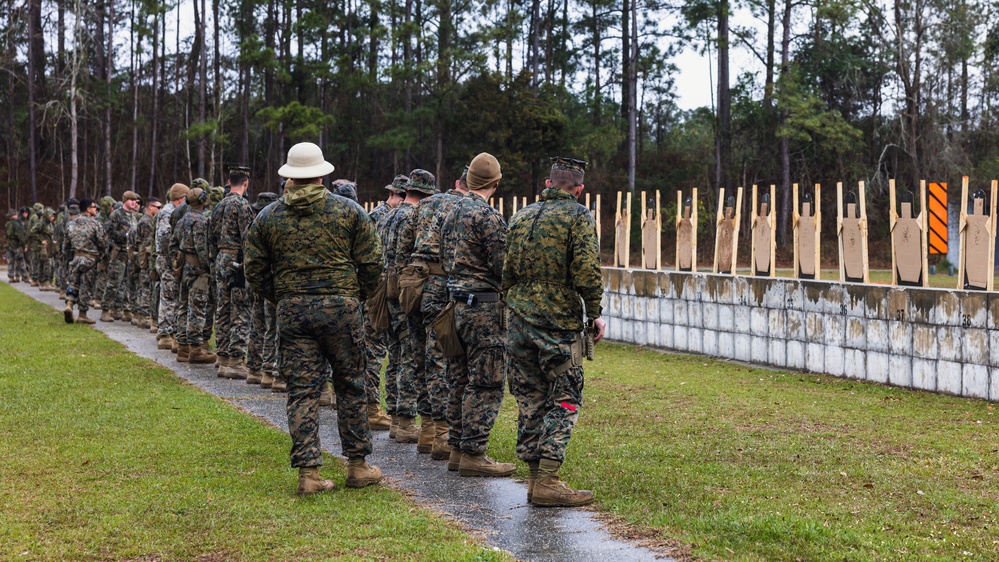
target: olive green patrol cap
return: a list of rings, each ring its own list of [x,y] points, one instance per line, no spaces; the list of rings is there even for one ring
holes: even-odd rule
[[[280,198],[278,194],[273,192],[263,192],[258,195],[256,201],[251,206],[255,212],[259,212]]]
[[[133,191],[129,190],[124,192],[122,196],[122,201],[127,201],[131,200],[140,201],[141,197]]]
[[[428,171],[421,169],[416,169],[411,172],[405,189],[408,191],[414,191],[430,195],[438,193],[435,175]]]
[[[582,160],[559,156],[554,156],[549,158],[552,164],[552,171],[563,170],[577,173],[581,175],[584,175],[587,162]]]

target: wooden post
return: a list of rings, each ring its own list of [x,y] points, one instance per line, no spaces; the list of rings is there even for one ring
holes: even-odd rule
[[[617,208],[615,226],[615,265],[621,267],[630,268],[630,235],[631,223],[630,214],[632,198],[631,191],[626,194],[624,206],[622,206],[622,193],[618,191],[617,202]]]
[[[725,197],[725,188],[719,189],[718,206],[716,216],[716,239],[714,257],[713,273],[719,273],[719,258],[720,250],[722,245],[720,240],[721,226],[724,216],[724,210],[726,202]]]
[[[771,228],[771,246],[770,251],[771,277],[776,277],[776,249],[777,227],[777,215],[775,211],[776,199],[776,188],[775,184],[770,184],[770,203],[769,208]]]
[[[889,220],[890,218],[890,232],[894,233],[894,230],[899,218],[897,208],[897,200],[895,179],[889,179],[890,205]],[[894,237],[892,235],[892,285],[898,285],[898,277],[896,251]]]
[[[505,218],[504,207],[504,198],[500,196],[498,204],[498,210],[501,216]]]
[[[598,244],[599,245],[601,238],[602,227],[601,224],[601,195],[597,194],[595,197],[594,218],[596,225]]]
[[[691,272],[697,272],[698,256],[698,246],[697,242],[698,224],[698,188],[694,187],[692,190],[692,198],[691,223],[692,229],[691,254]]]
[[[866,201],[865,182],[860,180],[859,185],[860,209],[861,221],[862,243],[863,269],[864,283],[870,283],[869,251],[868,248],[868,226],[866,208]]]
[[[925,180],[920,180],[920,208],[919,221],[922,232],[921,240],[922,256],[922,283],[923,287],[929,287],[928,272],[928,214],[926,204],[927,187]]]
[[[661,201],[661,193],[658,189],[656,192],[656,208],[655,212],[656,230],[656,242],[655,246],[656,256],[656,270],[662,270],[662,252],[661,248],[662,240],[662,230],[663,222],[661,212],[662,208]]]
[[[741,210],[743,195],[743,187],[737,187],[736,202],[736,206],[734,211],[732,245],[732,273],[733,275],[737,273],[738,261],[737,261],[740,226],[741,222]]]

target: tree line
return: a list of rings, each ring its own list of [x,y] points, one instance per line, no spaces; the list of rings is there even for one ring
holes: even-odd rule
[[[608,195],[619,190],[666,190],[698,186],[711,210],[715,188],[777,184],[779,235],[783,242],[790,236],[791,184],[867,181],[872,236],[887,235],[887,179],[915,189],[919,178],[952,182],[967,173],[977,188],[999,174],[999,134],[993,109],[999,93],[997,3],[983,0],[359,0],[181,0],[5,0],[0,108],[6,122],[0,143],[0,186],[10,207],[41,200],[51,205],[71,196],[119,194],[127,189],[158,196],[172,183],[200,176],[221,184],[227,164],[247,164],[254,170],[253,192],[276,189],[276,171],[292,143],[308,139],[321,145],[338,169],[333,175],[358,180],[363,200],[376,198],[394,175],[419,167],[433,171],[447,187],[477,151],[496,154],[505,172],[498,195],[531,195],[542,190],[550,155],[563,154],[588,159],[587,189]],[[678,73],[672,59],[684,48],[697,48],[711,60],[714,92],[701,108],[681,111],[676,104]],[[762,70],[731,68],[732,50],[747,52]],[[834,221],[834,202],[826,197],[824,215]]]

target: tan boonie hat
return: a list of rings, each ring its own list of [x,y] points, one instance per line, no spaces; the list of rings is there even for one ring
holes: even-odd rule
[[[138,201],[141,200],[140,196],[136,193],[132,191],[125,191],[122,197],[122,201],[134,200]]]
[[[286,163],[278,171],[278,175],[285,178],[294,179],[310,179],[323,177],[333,172],[335,167],[324,159],[322,149],[314,143],[304,142],[292,146],[289,150]]]

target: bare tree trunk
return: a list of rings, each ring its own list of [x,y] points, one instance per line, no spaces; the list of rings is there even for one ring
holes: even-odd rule
[[[12,74],[5,74],[8,85],[7,107],[8,111],[6,148],[7,152],[7,185],[11,188],[16,185],[15,177],[15,171],[18,167],[15,163],[14,109],[15,79]],[[6,56],[10,57],[5,61],[9,68],[13,67],[15,54],[14,33],[6,33]],[[15,22],[14,0],[7,0],[8,9],[7,14],[8,28],[13,30]],[[19,202],[15,194],[12,200],[10,191],[8,191],[8,207],[16,207]]]
[[[106,75],[106,93],[107,97],[105,107],[104,131],[105,149],[104,153],[105,181],[105,195],[111,196],[112,192],[112,179],[111,130],[111,105],[113,81],[112,80],[114,68],[114,25],[115,15],[114,0],[108,0],[107,39],[106,62],[107,66]]]
[[[780,156],[781,166],[780,195],[781,203],[779,207],[778,226],[778,241],[782,244],[786,244],[789,239],[791,208],[792,204],[790,166],[789,139],[784,134],[780,139]],[[791,25],[793,0],[785,0],[782,22],[781,61],[781,79],[785,78],[788,71],[789,56],[791,35]],[[789,115],[786,107],[780,107],[779,127],[783,127]]]
[[[730,165],[731,151],[731,107],[729,57],[729,0],[721,0],[718,5],[718,81],[717,85],[718,105],[716,141],[716,182],[719,187],[728,187],[728,169]]]
[[[207,0],[201,0],[201,25],[197,34],[198,47],[200,59],[199,64],[199,124],[204,125],[207,118],[207,71],[205,39],[205,34],[203,29],[206,24],[207,18],[206,10]],[[206,155],[207,141],[203,133],[198,140],[198,171],[199,177],[205,178],[206,172]]]
[[[130,32],[131,56],[130,56],[133,97],[132,130],[133,128],[132,145],[131,174],[130,189],[136,191],[137,181],[138,139],[138,89],[139,85],[138,74],[138,69],[140,65],[137,45],[135,39],[135,22],[136,18],[135,5],[135,0],[132,0],[131,7],[131,19]]]
[[[536,94],[539,86],[539,68],[540,48],[539,44],[540,36],[540,0],[532,0],[531,18],[529,30],[530,40],[530,45],[529,64],[531,71],[531,88]]]
[[[70,72],[70,94],[71,174],[69,193],[69,198],[76,198],[77,194],[79,178],[79,158],[78,99],[77,80],[81,65],[80,55],[82,47],[82,25],[81,0],[76,0],[74,10],[73,53]]]
[[[157,6],[153,12],[154,19],[153,23],[152,54],[152,104],[150,146],[150,168],[147,197],[153,197],[155,190],[155,186],[157,163],[157,148],[159,143],[157,138],[159,101],[160,96],[159,85],[159,38],[160,26],[159,21],[160,13]]]
[[[639,49],[637,19],[637,0],[632,0],[631,5],[632,38],[631,45],[631,52],[625,54],[631,59],[629,66],[629,74],[626,79],[629,85],[628,89],[629,97],[628,110],[628,147],[629,151],[628,172],[628,186],[630,191],[635,191],[635,179],[637,160],[637,97],[638,69],[637,71]]]
[[[29,124],[29,164],[31,195],[32,202],[38,202],[37,176],[38,172],[38,152],[36,104],[39,95],[40,83],[44,81],[44,39],[41,18],[41,0],[30,0],[28,6],[29,18],[28,41],[28,102]]]

